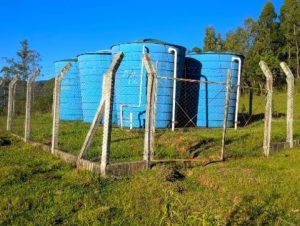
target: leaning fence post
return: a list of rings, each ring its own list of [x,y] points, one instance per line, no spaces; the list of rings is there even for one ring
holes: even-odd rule
[[[154,149],[154,145],[155,125],[155,109],[156,91],[157,82],[155,78],[156,77],[156,73],[152,64],[151,61],[149,54],[145,53],[143,56],[144,60],[144,62],[147,72],[148,77],[147,84],[147,93],[146,114],[145,129],[144,150],[144,156],[143,158],[146,163],[146,168],[150,168]]]
[[[25,142],[28,142],[30,138],[31,120],[31,113],[32,95],[32,84],[36,78],[40,73],[40,70],[38,69],[36,70],[35,70],[32,76],[32,77],[27,80],[26,100],[26,105],[25,122],[24,138]]]
[[[270,152],[271,136],[272,116],[272,102],[273,82],[273,76],[270,70],[267,65],[264,61],[260,61],[259,65],[260,65],[262,71],[266,78],[266,85],[267,97],[265,109],[264,129],[264,138],[263,145],[264,155],[268,157]]]
[[[280,65],[286,75],[287,87],[287,135],[286,140],[289,144],[289,148],[293,148],[293,116],[294,96],[294,78],[293,74],[288,66],[285,62],[282,62]]]
[[[15,101],[14,102],[15,96],[15,92],[14,92],[16,84],[18,80],[18,78],[13,79],[9,84],[9,87],[8,102],[7,120],[7,131],[11,131],[12,116],[13,112],[13,105]]]
[[[68,72],[72,65],[71,63],[68,63],[55,78],[55,82],[53,96],[53,113],[52,132],[51,152],[53,154],[58,145],[58,141],[59,125],[60,105],[60,100],[61,86],[61,82],[66,73]]]
[[[106,75],[106,85],[104,101],[105,101],[104,114],[103,136],[102,148],[101,163],[100,169],[101,171],[101,175],[104,176],[106,175],[106,168],[109,162],[110,146],[111,138],[112,116],[112,106],[114,95],[114,83],[115,75],[118,69],[123,58],[123,53],[121,52],[115,55],[115,57]]]
[[[221,161],[224,161],[224,155],[225,143],[226,133],[228,117],[229,102],[230,98],[231,86],[231,75],[232,73],[230,69],[228,69],[226,83],[226,89],[225,106],[224,112],[223,125],[222,135],[221,152],[221,157],[220,155]]]

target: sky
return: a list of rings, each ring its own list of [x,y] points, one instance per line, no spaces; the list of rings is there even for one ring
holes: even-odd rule
[[[41,55],[41,65],[44,71],[44,76],[40,79],[47,79],[53,76],[53,61],[73,57],[81,53],[100,50],[109,49],[112,45],[144,38],[153,38],[184,46],[189,50],[196,46],[202,47],[206,27],[212,26],[225,37],[226,32],[235,30],[238,26],[242,25],[245,18],[250,17],[257,19],[267,0],[186,0],[182,1],[176,0],[153,0],[149,1],[133,0],[75,0],[71,1],[65,0],[0,0],[0,68],[5,65],[2,57],[14,57],[20,46],[19,42],[24,39],[28,40],[31,48],[38,51]],[[273,0],[277,13],[279,12],[284,0]]]

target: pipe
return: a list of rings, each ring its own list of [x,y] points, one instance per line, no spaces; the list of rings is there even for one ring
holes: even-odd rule
[[[142,86],[143,82],[144,66],[143,55],[142,57],[141,68],[140,81],[139,100],[137,105],[121,104],[120,105],[120,125],[122,129],[123,127],[123,108],[127,107],[127,108],[131,107],[132,108],[139,108],[141,107],[142,97]],[[144,44],[142,48],[143,48],[142,53],[143,54],[145,53],[145,49],[148,52],[147,48]],[[133,123],[133,116],[130,122],[132,125]],[[132,129],[132,126],[130,126],[130,129]]]
[[[177,49],[173,48],[169,48],[168,51],[170,53],[174,52],[174,64],[173,85],[173,95],[172,112],[172,130],[173,132],[175,128],[176,112],[176,84],[177,72],[177,68],[178,54]]]
[[[235,114],[234,129],[237,130],[238,118],[239,103],[240,93],[240,85],[241,77],[242,65],[242,61],[240,57],[232,57],[232,61],[238,61],[239,65],[238,70],[238,75],[237,86],[236,103]]]

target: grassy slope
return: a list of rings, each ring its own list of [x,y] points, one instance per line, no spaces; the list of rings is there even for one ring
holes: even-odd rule
[[[23,225],[31,223],[40,225],[55,224],[91,224],[156,225],[160,222],[164,224],[173,223],[188,225],[242,224],[246,225],[267,223],[271,225],[287,225],[286,221],[295,224],[300,224],[300,149],[289,150],[278,153],[269,158],[246,157],[238,161],[233,161],[190,169],[177,169],[184,175],[182,176],[173,168],[157,167],[150,171],[143,172],[129,178],[117,179],[100,179],[86,172],[76,170],[52,156],[15,139],[12,139],[12,145],[0,147],[0,224],[6,225],[8,224]]]
[[[174,169],[158,167],[150,171],[140,173],[132,177],[116,180],[100,179],[88,173],[78,171],[47,154],[29,146],[13,138],[12,145],[0,147],[0,224],[10,224],[23,225],[30,222],[41,225],[50,224],[89,224],[97,222],[101,224],[150,225],[173,223],[196,225],[235,224],[242,224],[247,225],[268,223],[272,225],[287,225],[291,223],[300,226],[300,163],[300,149],[288,150],[272,155],[269,159],[261,158],[261,151],[263,122],[259,121],[236,131],[229,129],[226,148],[230,157],[241,157],[240,159],[220,164],[210,165],[204,168],[180,169],[185,178],[181,180],[175,180],[176,176],[181,177]],[[186,157],[189,149],[205,140],[213,140],[213,145],[206,150],[201,151],[200,157],[206,157],[216,155],[219,149],[221,130],[209,129],[195,129],[187,131],[178,131],[174,133],[167,131],[158,131],[156,139],[156,158]],[[140,131],[125,132],[115,129],[113,133],[112,156],[113,161],[141,158],[143,135]],[[61,128],[60,147],[67,150],[72,149],[75,154],[79,149],[87,129],[86,125],[62,123]],[[33,135],[37,141],[49,142],[51,124],[47,123],[47,118],[37,118],[33,122]],[[274,119],[272,141],[284,140],[285,134],[285,118]],[[279,113],[285,113],[285,94],[274,93],[274,110]],[[298,90],[295,103],[295,137],[300,138],[300,115],[299,108],[300,98]],[[90,151],[89,158],[95,160],[99,159],[99,148],[100,140],[96,140]],[[255,97],[254,110],[255,115],[263,112],[263,97]],[[0,120],[0,129],[4,127],[5,120]],[[49,127],[47,131],[40,125],[44,124]],[[241,103],[246,103],[246,98],[242,97]],[[101,135],[101,129],[97,132]]]

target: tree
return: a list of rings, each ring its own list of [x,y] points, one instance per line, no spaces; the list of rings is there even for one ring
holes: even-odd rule
[[[280,69],[279,64],[280,63],[278,58],[279,54],[280,47],[284,44],[279,28],[279,23],[276,22],[277,16],[275,12],[274,6],[271,2],[267,2],[255,26],[254,24],[255,32],[254,30],[255,38],[252,47],[250,48],[245,61],[245,68],[247,71],[252,84],[262,89],[264,84],[265,79],[259,67],[258,68],[259,61],[263,60],[266,61],[272,70],[274,75],[275,86],[279,87],[282,85],[284,78],[283,74]]]
[[[210,26],[211,27],[207,27],[206,29],[204,41],[204,45],[203,49],[205,52],[208,51],[217,51],[218,49],[218,40],[216,36],[216,33],[214,28]]]
[[[299,47],[298,43],[300,42],[299,34],[300,35],[299,29],[300,27],[300,0],[285,0],[281,8],[280,15],[280,19],[281,21],[280,26],[280,30],[283,35],[285,39],[285,45],[281,49],[281,58],[286,59],[290,67],[297,72],[296,75],[299,79],[300,74],[299,67]]]
[[[6,63],[7,65],[3,67],[0,71],[3,75],[4,77],[12,79],[13,78],[17,77],[23,80],[26,80],[30,74],[32,74],[35,69],[39,66],[38,63],[40,59],[40,54],[36,51],[29,48],[29,44],[27,40],[23,40],[19,43],[21,44],[21,49],[16,53],[17,59],[16,61],[14,58],[5,58]]]
[[[196,53],[201,53],[202,51],[202,49],[198,47],[194,46],[196,47],[192,47],[194,48],[190,51]]]

